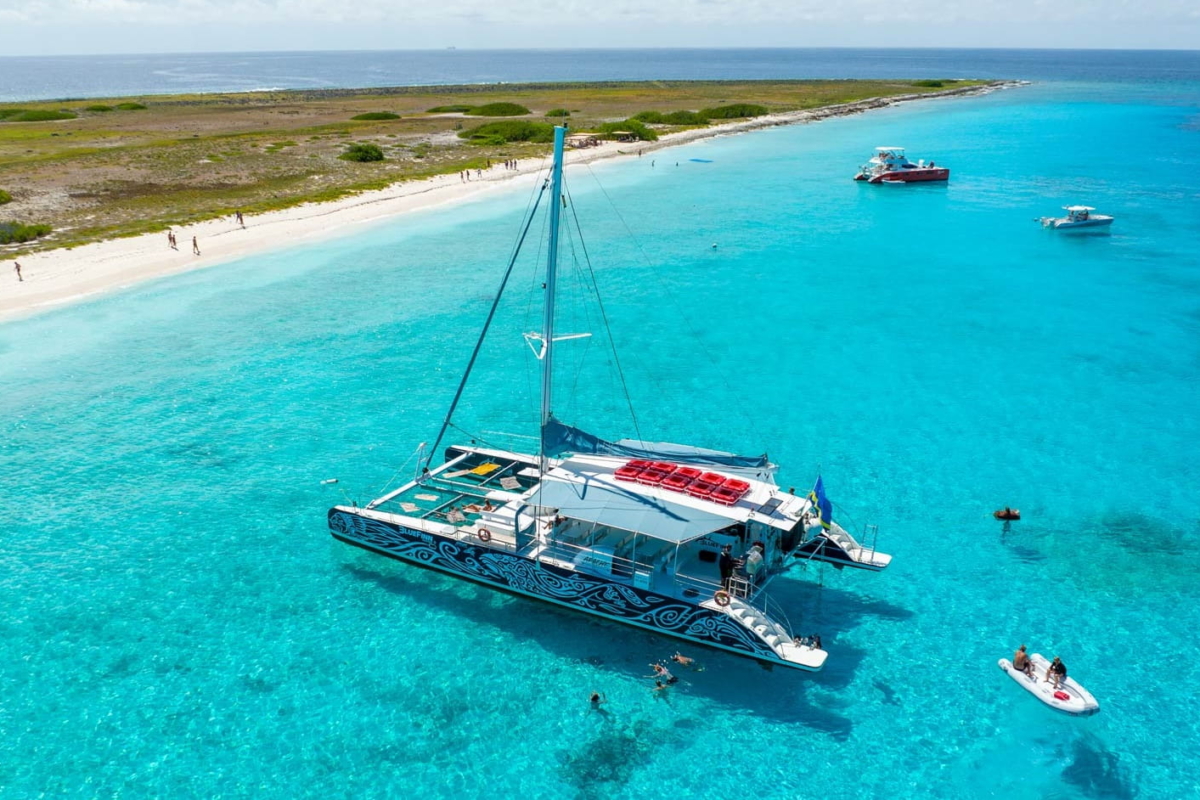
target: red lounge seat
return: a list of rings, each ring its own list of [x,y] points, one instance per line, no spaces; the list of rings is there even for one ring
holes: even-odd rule
[[[732,490],[725,486],[720,486],[713,490],[710,499],[723,505],[734,505],[741,497],[743,493]]]
[[[693,481],[693,478],[682,474],[682,470],[679,470],[669,475],[663,480],[661,485],[665,488],[677,491],[684,491],[689,484]]]
[[[716,473],[708,472],[710,473],[705,473],[699,477],[699,481],[713,485],[714,487],[722,485],[728,480],[723,476]]]
[[[739,494],[739,498],[750,490],[750,484],[746,481],[730,478],[724,483],[724,487]]]
[[[699,498],[708,498],[717,487],[716,485],[698,480],[688,486],[686,490],[688,495]]]
[[[700,477],[702,473],[702,470],[691,467],[678,467],[674,473],[692,479]]]
[[[643,471],[637,476],[636,480],[639,484],[652,485],[656,485],[661,483],[668,473],[663,472],[655,469],[648,469]]]
[[[663,472],[669,474],[677,470],[676,465],[668,462],[654,462],[651,466],[655,469]]]
[[[617,469],[614,473],[614,477],[618,480],[625,481],[636,481],[637,477],[642,473],[642,469],[631,465],[627,465]]]
[[[643,470],[652,466],[653,462],[642,459],[636,459],[628,462],[625,466],[634,468],[639,470]]]

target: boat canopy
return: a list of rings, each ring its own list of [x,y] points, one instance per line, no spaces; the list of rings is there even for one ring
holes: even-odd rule
[[[905,148],[901,147],[876,147],[875,150],[880,153],[887,152],[903,152]]]
[[[1081,212],[1085,211],[1090,212],[1096,209],[1092,207],[1082,206],[1068,206],[1063,209],[1073,212]]]
[[[773,469],[767,455],[746,456],[720,451],[669,443],[644,442],[626,439],[610,442],[577,428],[568,426],[552,418],[543,428],[543,446],[548,455],[556,456],[566,453],[609,455],[630,458],[645,458],[653,460],[664,460],[726,468]]]
[[[693,540],[730,526],[736,521],[727,516],[651,497],[598,481],[569,482],[564,480],[546,479],[531,497],[528,504],[547,508],[560,509],[564,517],[640,534],[659,540],[677,544]]]

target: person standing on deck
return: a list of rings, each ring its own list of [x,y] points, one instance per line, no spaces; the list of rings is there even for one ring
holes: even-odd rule
[[[731,554],[731,545],[723,546],[719,556],[718,563],[722,588],[728,591],[734,570],[734,560]]]

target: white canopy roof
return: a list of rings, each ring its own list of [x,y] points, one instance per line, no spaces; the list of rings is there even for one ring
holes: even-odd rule
[[[1075,205],[1077,206],[1072,206],[1064,207],[1065,210],[1077,212],[1082,211],[1086,211],[1090,212],[1096,209],[1092,207],[1082,206]]]

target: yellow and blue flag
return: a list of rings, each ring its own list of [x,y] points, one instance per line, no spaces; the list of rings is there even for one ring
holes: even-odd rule
[[[832,522],[832,505],[826,496],[824,491],[822,479],[819,475],[818,478],[808,498],[816,509],[818,514],[818,518],[823,528],[830,529]]]

